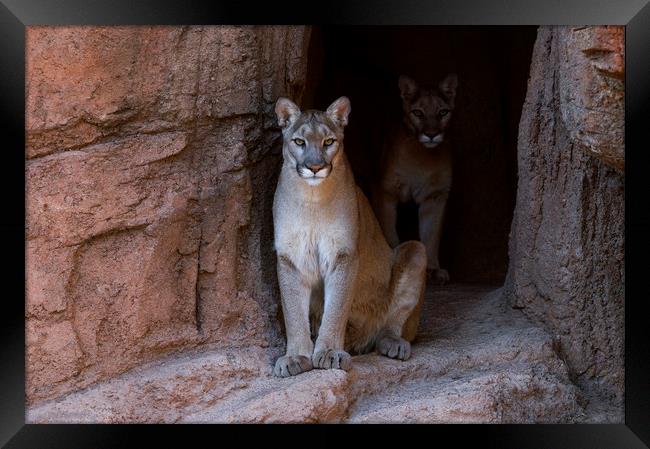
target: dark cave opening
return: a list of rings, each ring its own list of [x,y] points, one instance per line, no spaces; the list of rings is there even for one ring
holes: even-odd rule
[[[350,97],[352,111],[346,131],[345,150],[361,189],[370,197],[370,186],[376,179],[382,133],[388,121],[401,120],[401,102],[397,81],[403,73],[423,84],[436,84],[448,73],[455,72],[459,79],[454,113],[448,136],[453,144],[452,159],[453,179],[445,214],[440,249],[440,265],[449,271],[451,282],[478,282],[502,284],[508,265],[508,240],[515,203],[517,184],[517,151],[518,125],[525,97],[537,26],[410,26],[406,27],[368,26],[324,26],[314,27],[310,43],[308,76],[303,103],[304,108],[324,109],[335,99],[343,95]],[[417,205],[406,203],[398,208],[397,226],[401,241],[418,238]]]

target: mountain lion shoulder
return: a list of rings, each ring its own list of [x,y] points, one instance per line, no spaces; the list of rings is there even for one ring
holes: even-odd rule
[[[275,109],[283,137],[283,163],[275,194],[273,206],[274,236],[277,255],[277,270],[287,338],[286,354],[276,361],[274,375],[282,377],[295,375],[313,368],[330,368],[349,369],[351,364],[350,352],[362,353],[377,349],[382,355],[404,360],[410,357],[410,343],[415,337],[424,293],[426,258],[424,246],[419,242],[406,242],[393,249],[387,243],[366,197],[357,186],[343,149],[344,130],[350,111],[350,101],[345,97],[340,97],[325,112],[312,110],[302,112],[290,99],[278,98]]]
[[[396,228],[396,211],[399,203],[414,201],[418,206],[420,240],[425,244],[427,257],[427,273],[440,283],[448,282],[449,274],[439,266],[438,255],[444,212],[452,181],[451,146],[445,134],[453,112],[457,85],[456,74],[450,74],[434,88],[423,88],[408,76],[401,76],[398,83],[402,100],[403,120],[394,126],[387,137],[380,164],[379,182],[375,184],[373,191],[373,205],[388,243],[394,248],[400,243]]]

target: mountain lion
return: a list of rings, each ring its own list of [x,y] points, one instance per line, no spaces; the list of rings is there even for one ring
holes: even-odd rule
[[[351,366],[351,358],[348,352],[365,353],[375,348],[385,356],[405,360],[410,357],[410,343],[415,337],[424,293],[426,258],[424,245],[416,241],[405,242],[392,250],[387,243],[366,197],[357,186],[343,148],[344,129],[351,109],[349,100],[342,96],[325,111],[308,110],[303,112],[289,99],[278,98],[275,109],[283,137],[283,163],[275,194],[273,206],[274,236],[277,255],[277,270],[287,337],[287,353],[276,361],[274,374],[283,378],[315,368],[348,370]]]
[[[450,142],[445,137],[454,106],[457,84],[456,74],[449,74],[436,88],[423,88],[408,76],[400,76],[398,83],[402,100],[403,121],[389,132],[380,163],[380,180],[373,190],[373,205],[384,234],[391,247],[395,247],[400,243],[396,228],[396,211],[398,203],[413,201],[418,205],[420,239],[426,247],[428,276],[440,283],[449,281],[448,272],[439,265],[438,255],[443,217],[452,179]]]

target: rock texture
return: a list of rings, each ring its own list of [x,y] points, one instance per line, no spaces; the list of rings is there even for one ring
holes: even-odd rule
[[[620,26],[609,26],[605,27],[586,27],[557,29],[559,42],[558,47],[558,84],[561,115],[572,141],[578,147],[585,150],[620,172],[624,172],[625,157],[624,150],[624,138],[625,94],[624,86],[625,72],[625,28]]]
[[[556,28],[541,27],[538,34],[519,134],[519,170],[517,200],[510,239],[510,265],[505,287],[511,298],[512,305],[544,325],[556,336],[561,357],[566,361],[572,379],[592,394],[599,394],[617,404],[619,422],[623,421],[624,375],[624,217],[623,134],[622,27]]]
[[[280,379],[272,377],[272,361],[280,354],[258,349],[223,349],[172,357],[137,369],[107,382],[30,409],[26,420],[31,423],[88,422],[116,423],[121,422],[249,423],[268,422],[368,422],[491,423],[612,422],[616,413],[602,404],[590,400],[570,381],[566,364],[558,355],[553,337],[518,311],[509,308],[501,291],[478,285],[457,286],[428,291],[424,312],[423,327],[410,360],[402,362],[372,354],[354,357],[352,371],[314,370],[292,378]]]
[[[271,248],[269,206],[275,183],[274,173],[279,159],[273,104],[279,94],[300,98],[305,75],[309,29],[302,27],[29,27],[27,31],[27,149],[26,153],[27,253],[27,401],[47,400],[109,378],[170,351],[210,343],[223,346],[282,345]]]

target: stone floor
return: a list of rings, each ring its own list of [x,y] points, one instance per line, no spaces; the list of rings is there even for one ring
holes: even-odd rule
[[[526,423],[623,422],[623,412],[587,395],[570,381],[565,364],[555,352],[552,336],[504,303],[499,290],[491,285],[453,284],[446,287],[428,288],[420,334],[412,349],[412,356],[406,363],[372,354],[354,357],[350,372],[335,370],[314,370],[292,378],[278,379],[271,376],[273,362],[280,354],[279,349],[257,348],[216,349],[182,353],[136,369],[110,381],[50,402],[28,408],[27,423],[62,423],[175,422],[198,423],[273,422],[348,422],[481,423]]]

